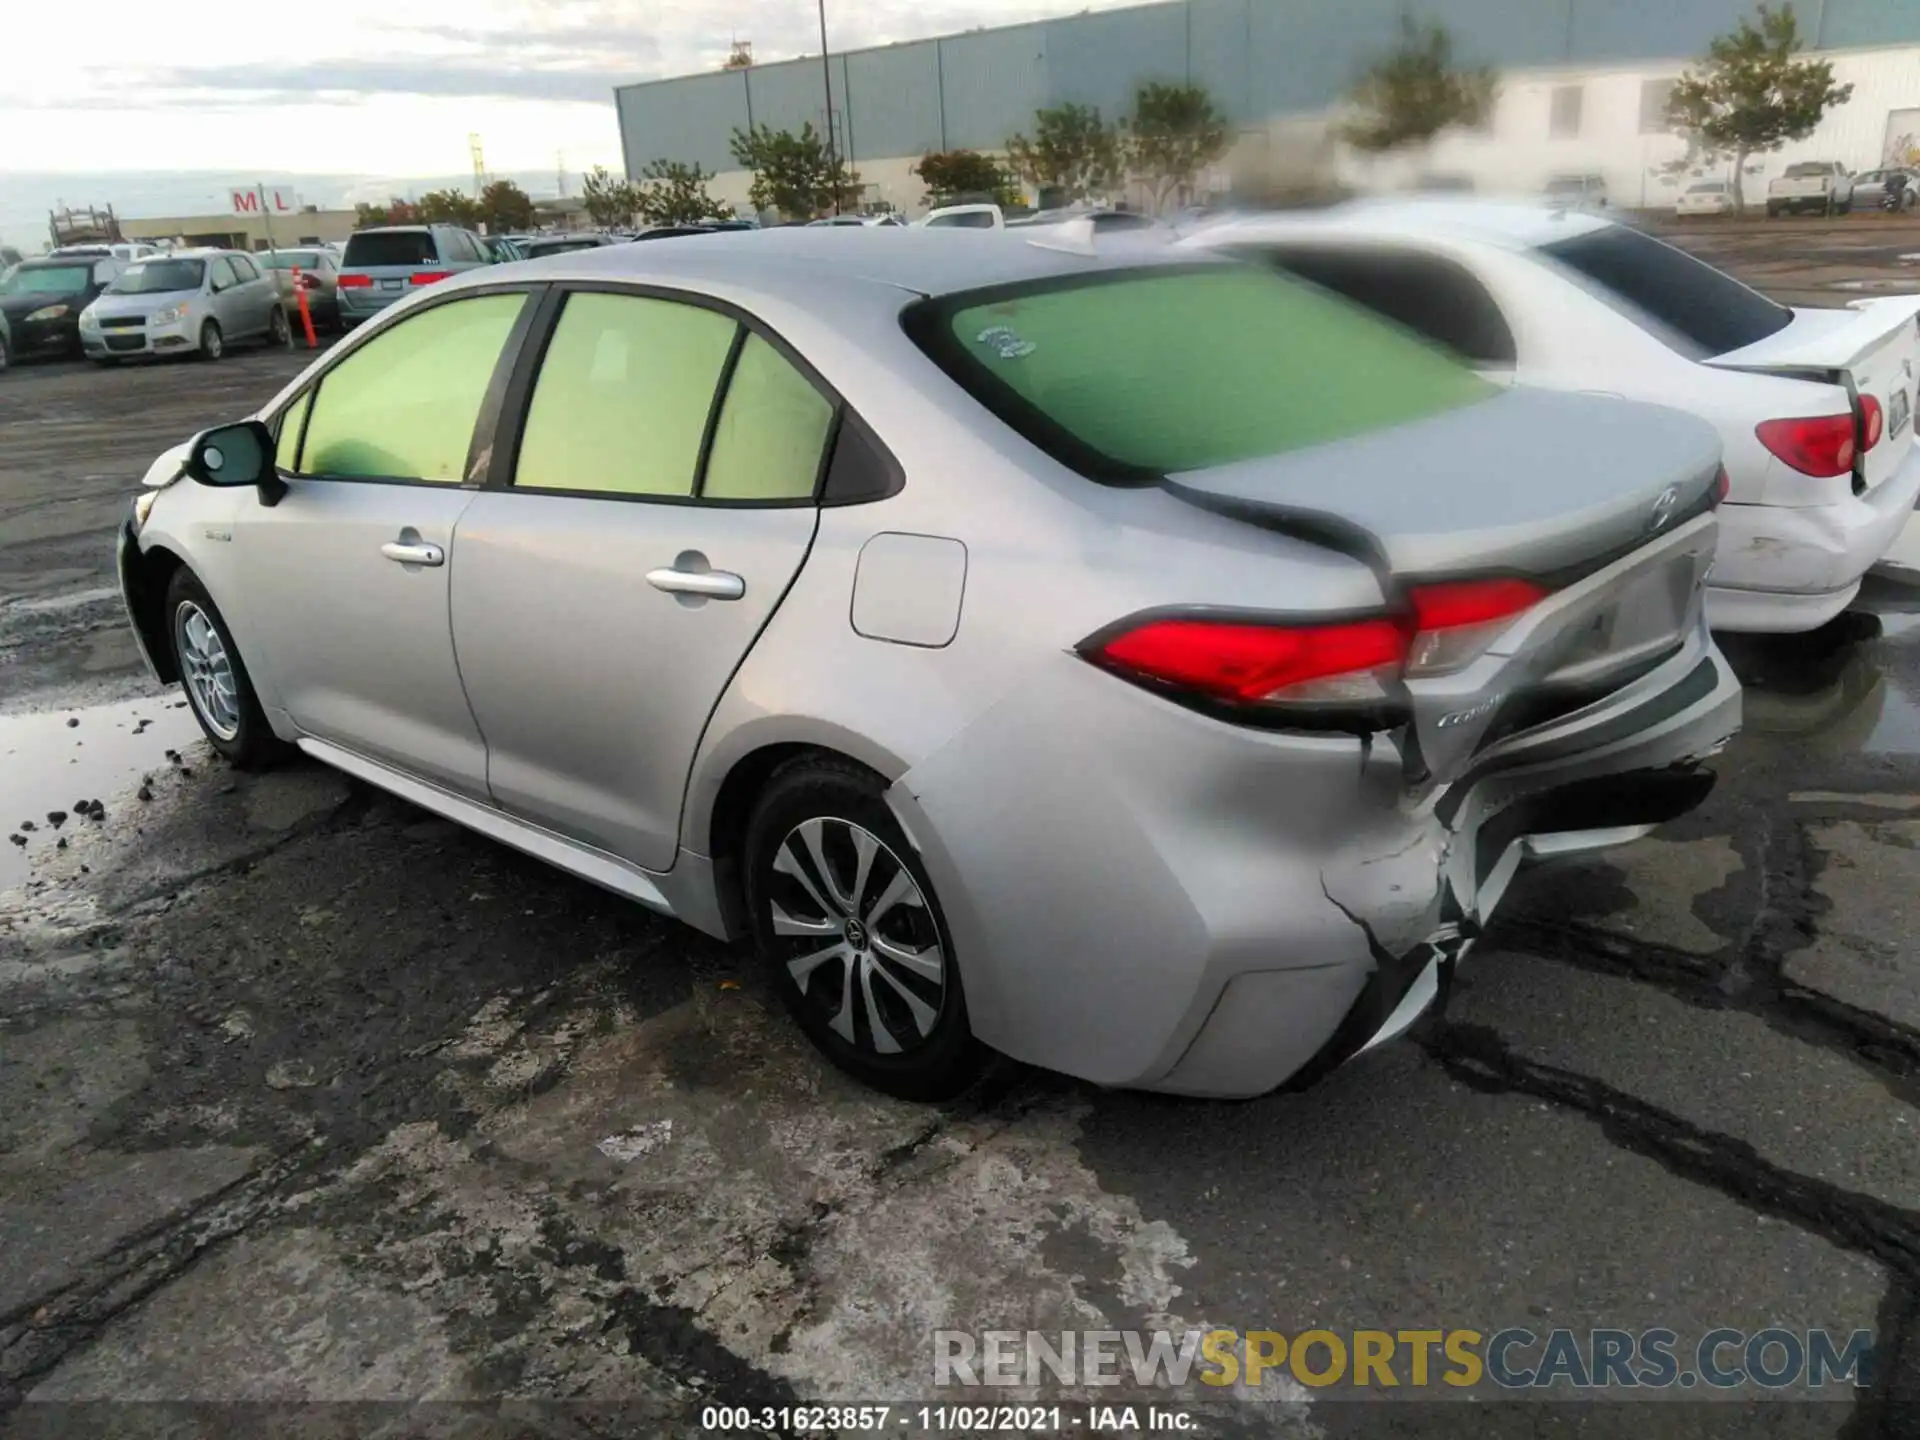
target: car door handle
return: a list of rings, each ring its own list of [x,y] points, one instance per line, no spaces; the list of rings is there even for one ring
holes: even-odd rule
[[[398,563],[431,566],[444,565],[445,553],[442,547],[429,543],[386,542],[380,548],[383,556]]]
[[[744,596],[746,587],[742,576],[724,571],[695,571],[663,566],[646,573],[646,581],[655,588],[668,593],[695,596],[719,600],[738,600]]]

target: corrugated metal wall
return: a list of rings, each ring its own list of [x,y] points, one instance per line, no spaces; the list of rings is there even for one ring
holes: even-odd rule
[[[1098,106],[1109,119],[1126,113],[1135,85],[1151,79],[1201,82],[1237,125],[1259,124],[1277,115],[1321,110],[1343,94],[1367,59],[1391,40],[1406,0],[1173,0],[834,56],[832,70],[835,139],[855,157],[904,156],[942,148],[995,149],[1031,123],[1034,110],[1070,102]],[[1753,9],[1751,0],[1413,0],[1415,15],[1447,24],[1462,60],[1505,68],[1608,63],[1693,56]],[[822,70],[818,57],[620,88],[615,97],[629,171],[658,156],[696,162],[715,172],[734,168],[727,144],[732,128],[756,122],[787,129],[827,123]],[[1799,0],[1802,23],[1820,49],[1920,43],[1920,0]]]

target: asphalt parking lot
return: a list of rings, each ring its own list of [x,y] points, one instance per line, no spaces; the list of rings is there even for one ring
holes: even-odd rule
[[[695,1435],[703,1401],[737,1405],[1100,1399],[1093,1389],[936,1390],[934,1331],[1081,1330],[1673,1330],[1683,1357],[1712,1330],[1873,1333],[1872,1387],[1622,1390],[1581,1405],[1565,1384],[1512,1403],[1496,1388],[1303,1386],[1292,1380],[1161,1399],[1207,1436],[1625,1434],[1892,1437],[1920,1434],[1920,983],[1910,939],[1920,899],[1920,591],[1876,584],[1855,612],[1811,638],[1727,647],[1750,687],[1745,724],[1706,807],[1623,852],[1527,872],[1462,972],[1448,1013],[1307,1092],[1223,1105],[1114,1093],[1011,1068],[950,1107],[915,1107],[865,1093],[814,1057],[744,956],[317,766],[243,777],[210,762],[179,696],[146,682],[112,594],[112,532],[147,461],[196,427],[244,415],[305,364],[305,354],[246,352],[217,365],[23,366],[0,377],[0,807],[0,958],[0,1433]],[[1861,219],[1687,227],[1681,242],[1797,304],[1900,275],[1920,224]],[[189,1413],[153,1401],[255,1407]]]

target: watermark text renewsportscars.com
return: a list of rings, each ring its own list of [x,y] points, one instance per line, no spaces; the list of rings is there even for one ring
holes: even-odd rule
[[[1686,1339],[1672,1329],[1475,1329],[1245,1330],[934,1331],[933,1380],[937,1387],[1137,1386],[1142,1388],[1259,1387],[1272,1374],[1318,1389],[1376,1390],[1418,1388],[1605,1391],[1865,1388],[1874,1383],[1871,1331],[1792,1330],[1771,1325],[1753,1331],[1721,1326]]]

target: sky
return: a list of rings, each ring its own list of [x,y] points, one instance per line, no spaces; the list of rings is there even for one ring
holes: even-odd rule
[[[489,172],[552,176],[561,160],[574,177],[596,163],[619,169],[620,147],[610,92],[616,84],[719,68],[735,38],[748,40],[761,63],[819,52],[818,13],[812,0],[345,0],[205,10],[140,0],[94,0],[79,19],[52,3],[11,5],[4,48],[15,58],[0,81],[0,238],[43,223],[52,202],[112,204],[124,214],[159,213],[101,190],[110,177],[198,175],[186,193],[218,195],[224,182],[292,182],[309,204],[378,197],[392,188],[380,178],[471,175],[468,136],[478,133]],[[1108,0],[827,0],[828,44],[836,51],[1110,6]]]

